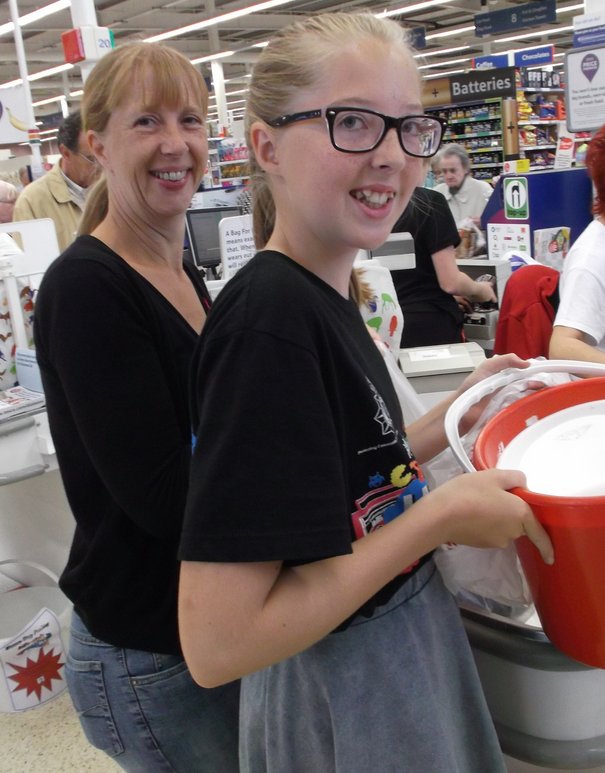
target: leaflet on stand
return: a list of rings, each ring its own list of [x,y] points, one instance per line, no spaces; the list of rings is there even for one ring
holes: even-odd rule
[[[0,392],[0,423],[12,418],[43,408],[45,404],[45,397],[43,393],[33,391],[21,386],[15,386]]]

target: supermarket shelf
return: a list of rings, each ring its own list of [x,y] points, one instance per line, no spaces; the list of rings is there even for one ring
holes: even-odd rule
[[[561,123],[560,119],[552,118],[554,119],[544,119],[537,118],[530,120],[518,120],[518,125],[549,125]]]
[[[455,140],[462,140],[476,138],[481,138],[491,136],[501,136],[501,131],[491,131],[487,132],[481,132],[465,133],[457,135],[447,135],[444,137],[444,141]]]

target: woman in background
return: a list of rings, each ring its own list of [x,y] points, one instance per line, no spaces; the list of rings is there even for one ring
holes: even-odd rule
[[[182,657],[177,625],[178,546],[192,449],[187,387],[190,358],[211,303],[198,271],[182,259],[186,212],[207,163],[206,109],[207,93],[203,79],[187,59],[166,46],[139,42],[118,48],[100,60],[85,83],[82,110],[89,146],[104,174],[89,198],[79,237],[49,268],[41,284],[35,312],[35,339],[50,423],[64,486],[76,523],[71,552],[59,585],[75,605],[66,671],[69,690],[88,739],[127,771],[200,773],[237,772],[238,682],[208,691],[193,682]]]
[[[393,232],[408,232],[413,236],[416,264],[414,268],[391,271],[399,303],[404,315],[401,347],[411,347],[464,342],[464,315],[455,296],[460,296],[470,302],[484,303],[497,301],[491,283],[475,281],[457,267],[455,250],[461,240],[457,227],[444,196],[435,190],[417,187],[409,204],[393,228]]]

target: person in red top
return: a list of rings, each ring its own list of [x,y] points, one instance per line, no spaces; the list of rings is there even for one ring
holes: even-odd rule
[[[548,357],[549,344],[558,301],[558,292],[559,272],[548,266],[538,264],[524,266],[516,270],[508,280],[502,300],[496,331],[494,350],[494,354],[514,353],[523,358]]]

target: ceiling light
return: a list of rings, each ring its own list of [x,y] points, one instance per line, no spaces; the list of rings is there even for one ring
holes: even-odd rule
[[[464,45],[462,46],[452,47],[444,49],[438,49],[426,52],[424,51],[421,53],[413,55],[415,59],[423,59],[427,57],[439,55],[439,56],[460,51],[467,50],[470,48],[470,45]]]
[[[203,29],[257,12],[294,2],[294,0],[264,0],[266,1],[237,10],[229,12],[180,28],[146,38],[146,42],[156,42],[187,34],[191,32]]]
[[[433,6],[442,5],[448,2],[452,2],[454,0],[424,0],[424,1],[405,6],[394,10],[384,11],[375,15],[380,18],[384,18],[396,15],[402,15],[411,13],[426,9]]]
[[[565,32],[571,31],[575,28],[571,25],[566,27],[559,27],[547,30],[541,30],[534,32],[530,32],[508,37],[494,39],[491,43],[503,43],[533,37],[539,37],[551,34],[559,34]]]
[[[28,81],[34,81],[74,68],[73,64],[66,63],[66,64],[61,65],[29,75],[28,76]],[[21,78],[12,81],[0,84],[0,87],[9,87],[19,85],[23,82]]]
[[[18,18],[19,26],[22,27],[65,9],[71,7],[71,0],[57,0],[57,1]],[[14,28],[13,21],[0,26],[0,36],[13,32]]]
[[[444,61],[437,62],[430,64],[422,65],[417,68],[422,71],[423,70],[438,67],[443,67],[470,61],[471,57],[465,57]]]
[[[472,26],[463,27],[452,30],[447,30],[442,32],[432,33],[425,36],[425,40],[430,40],[452,36],[467,32],[474,32],[476,26],[472,25]]]
[[[191,64],[197,64],[207,62],[214,61],[232,56],[236,52],[232,50],[222,52],[204,56],[191,60]]]
[[[457,74],[465,73],[467,71],[464,69],[455,69],[457,70],[446,71],[446,72],[427,75],[423,75],[423,80],[427,80],[445,77],[450,75]]]

